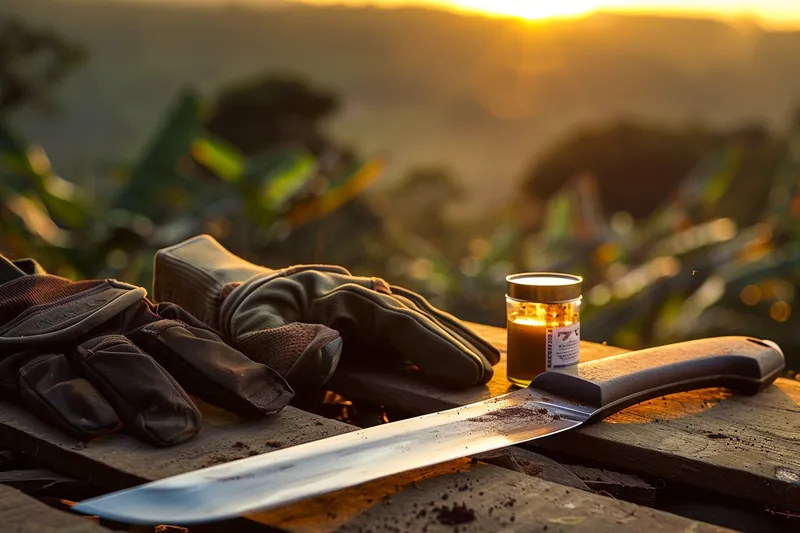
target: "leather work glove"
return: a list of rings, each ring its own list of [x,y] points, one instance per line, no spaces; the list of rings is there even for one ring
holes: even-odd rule
[[[454,317],[435,308],[421,296],[402,288],[388,285],[383,279],[353,276],[343,267],[327,265],[303,265],[274,270],[250,263],[233,254],[208,235],[201,235],[156,252],[153,296],[158,300],[173,301],[219,331],[230,342],[250,357],[275,369],[298,391],[320,387],[330,378],[337,366],[342,349],[339,336],[344,343],[345,361],[370,360],[396,364],[411,362],[434,383],[448,388],[464,388],[488,382],[500,357],[499,352]],[[311,340],[298,347],[283,340],[289,331]]]
[[[86,439],[102,436],[121,427],[136,437],[158,445],[173,445],[191,438],[200,431],[203,417],[188,393],[242,416],[261,416],[279,411],[289,402],[294,393],[279,373],[250,359],[226,343],[207,326],[173,303],[151,304],[144,289],[113,280],[73,281],[46,273],[34,260],[10,261],[0,255],[0,393],[19,402],[43,420],[79,438]]]

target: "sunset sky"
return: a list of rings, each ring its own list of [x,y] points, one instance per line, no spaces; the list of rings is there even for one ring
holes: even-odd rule
[[[370,4],[389,6],[406,4],[438,6],[453,9],[519,16],[532,19],[539,19],[554,16],[576,15],[598,10],[659,12],[730,16],[753,16],[770,25],[783,25],[800,26],[800,0],[302,0],[307,3],[328,4],[341,4],[346,3],[359,5]]]

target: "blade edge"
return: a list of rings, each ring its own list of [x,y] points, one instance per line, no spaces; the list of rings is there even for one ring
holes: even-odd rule
[[[187,525],[227,519],[274,508],[396,474],[532,440],[571,429],[583,423],[585,416],[537,401],[535,394],[526,389],[479,403],[337,436],[184,474],[101,496],[75,504],[73,510],[122,522],[140,525]]]

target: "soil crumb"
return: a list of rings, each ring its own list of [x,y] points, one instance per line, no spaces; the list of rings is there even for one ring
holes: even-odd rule
[[[706,435],[708,439],[726,439],[730,437],[726,435],[721,433],[711,433]]]
[[[229,457],[219,454],[212,454],[207,461],[204,466],[211,466],[225,463],[230,461]]]
[[[236,441],[231,447],[238,450],[242,450],[249,449],[249,446],[243,442],[239,441]]]
[[[533,462],[525,459],[517,458],[517,462],[522,469],[524,474],[531,476],[537,477],[544,471],[544,467],[542,464]]]
[[[474,510],[466,506],[466,504],[455,504],[451,507],[441,507],[436,510],[437,514],[437,519],[439,523],[447,525],[456,525],[468,523],[476,520],[476,516]]]
[[[282,442],[275,440],[271,440],[264,443],[269,447],[274,448],[278,448],[282,446]]]

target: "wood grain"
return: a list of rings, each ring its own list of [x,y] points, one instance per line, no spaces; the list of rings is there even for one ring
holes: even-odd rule
[[[484,464],[475,464],[453,473],[429,478],[415,487],[407,487],[351,519],[337,531],[346,532],[385,531],[398,533],[427,532],[454,532],[454,525],[442,523],[439,513],[444,507],[451,512],[455,506],[463,505],[474,513],[474,519],[458,525],[459,532],[520,532],[535,531],[558,532],[599,532],[728,531],[722,528],[684,518],[634,504],[547,482],[540,479]],[[448,495],[446,499],[431,499],[436,494]]]
[[[5,533],[110,533],[110,530],[100,526],[89,518],[85,518],[52,508],[25,494],[16,489],[0,484],[0,529]]]
[[[180,445],[166,448],[155,447],[120,433],[85,443],[79,441],[42,422],[15,404],[0,402],[0,445],[30,456],[40,464],[79,479],[86,479],[107,490],[115,490],[233,460],[302,443],[321,439],[357,429],[346,424],[330,420],[290,407],[286,408],[276,415],[255,421],[246,421],[201,402],[205,422],[201,435]]]
[[[452,462],[393,476],[268,512],[248,515],[249,522],[298,533],[331,533],[335,531],[419,531],[427,526],[427,531],[453,531],[453,526],[440,523],[436,508],[457,503],[468,503],[475,513],[475,519],[460,526],[460,531],[507,531],[511,529],[559,531],[564,528],[580,531],[724,531],[707,524],[571,488],[495,466],[460,459]],[[39,463],[77,478],[89,480],[107,490],[115,490],[251,455],[351,431],[358,428],[288,407],[277,415],[255,422],[246,422],[204,404],[205,426],[199,436],[181,445],[168,448],[155,448],[119,433],[84,445],[40,421],[16,405],[0,402],[0,444],[31,457]]]
[[[800,510],[800,381],[780,379],[760,394],[753,396],[735,395],[725,389],[710,389],[670,395],[631,407],[596,424],[536,441],[534,446],[567,454],[613,467],[681,482],[780,508]],[[502,360],[495,368],[495,376],[487,385],[463,391],[447,391],[425,382],[417,374],[389,375],[376,371],[339,371],[330,386],[346,397],[374,402],[412,414],[423,414],[490,398],[516,389],[505,377],[505,352],[506,334],[505,329],[469,324],[502,351]],[[623,353],[622,349],[584,342],[581,346],[581,362]]]

